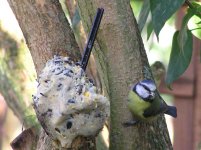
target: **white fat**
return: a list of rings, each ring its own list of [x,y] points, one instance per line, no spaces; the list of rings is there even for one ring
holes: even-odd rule
[[[33,97],[34,104],[37,115],[40,121],[46,126],[46,130],[52,139],[60,141],[61,145],[65,148],[69,148],[73,140],[79,135],[84,136],[93,136],[97,135],[102,128],[106,120],[109,115],[109,102],[107,98],[102,95],[97,93],[96,87],[91,83],[80,66],[76,66],[68,57],[62,57],[58,56],[47,62],[45,67],[40,75],[38,80],[39,84],[37,92]],[[69,121],[72,122],[68,124]],[[72,123],[72,126],[69,125]]]

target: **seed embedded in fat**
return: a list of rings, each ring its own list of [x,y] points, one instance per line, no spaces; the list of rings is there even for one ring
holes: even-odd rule
[[[77,63],[75,64],[72,60],[67,57],[57,56],[47,62],[45,67],[39,77],[38,81],[40,85],[37,88],[37,93],[33,96],[34,106],[39,120],[44,127],[49,128],[46,130],[50,136],[54,140],[60,141],[62,147],[66,148],[70,147],[73,140],[78,136],[83,136],[87,137],[96,136],[98,132],[102,129],[105,121],[109,115],[109,102],[107,98],[100,94],[99,94],[97,89],[91,81],[89,80],[79,64]],[[57,132],[60,131],[61,133]]]

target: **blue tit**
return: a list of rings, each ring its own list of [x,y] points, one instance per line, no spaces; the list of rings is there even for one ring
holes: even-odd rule
[[[134,85],[129,93],[128,100],[128,106],[133,115],[137,120],[132,123],[134,124],[139,121],[147,121],[159,114],[164,113],[176,118],[177,116],[177,111],[176,107],[167,105],[157,91],[156,85],[155,85],[154,81],[148,79],[144,79],[146,80],[143,80]]]

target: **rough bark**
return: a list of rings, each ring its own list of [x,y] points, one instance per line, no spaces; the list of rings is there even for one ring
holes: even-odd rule
[[[68,10],[71,21],[73,20],[73,17],[75,13],[76,9],[76,0],[65,0],[66,5]]]
[[[27,129],[22,132],[22,134],[21,134],[12,141],[11,145],[13,150],[34,150],[36,149],[37,139],[38,141],[38,136],[37,132],[38,134],[37,128],[32,127],[32,128]]]
[[[75,61],[79,60],[81,56],[79,50],[78,46],[75,40],[73,33],[61,7],[61,6],[58,0],[25,0],[17,1],[19,0],[8,0],[9,3],[16,17],[21,28],[26,41],[28,47],[31,53],[35,66],[37,74],[39,75],[47,60],[51,59],[55,55],[61,55],[65,56],[67,55]],[[48,136],[42,130],[39,140],[37,148],[41,149],[40,143],[43,143],[42,146],[43,149],[54,149],[52,142]],[[79,145],[81,145],[83,149],[88,148],[88,142],[94,143],[94,145],[89,149],[93,149],[95,145],[94,139],[87,139],[87,140],[83,137],[78,137],[73,144],[75,150],[80,148]],[[75,142],[78,146],[74,146]],[[45,142],[49,140],[51,142]],[[20,148],[23,149],[23,147]]]
[[[78,0],[78,5],[82,20],[86,30],[88,32],[92,22],[93,17],[98,7],[103,7],[105,11],[95,44],[93,52],[96,61],[103,86],[110,99],[111,108],[110,137],[110,149],[114,150],[153,149],[161,150],[168,149],[172,149],[172,147],[166,125],[164,116],[159,116],[154,122],[137,124],[137,126],[125,128],[121,124],[133,118],[127,107],[127,96],[131,85],[138,80],[143,79],[143,75],[142,71],[144,66],[149,66],[147,58],[139,30],[138,30],[136,21],[131,8],[129,0],[113,0],[109,1],[97,0]]]

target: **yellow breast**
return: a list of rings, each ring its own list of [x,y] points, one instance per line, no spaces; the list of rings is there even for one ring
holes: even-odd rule
[[[128,104],[128,106],[130,110],[134,116],[135,117],[138,119],[145,120],[143,119],[147,119],[143,116],[144,110],[145,110],[151,105],[150,103],[143,100],[137,95],[132,91],[129,92],[128,101],[129,99]]]

